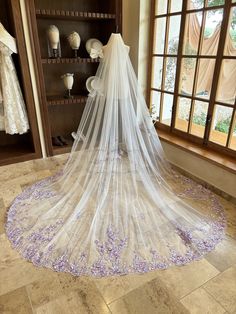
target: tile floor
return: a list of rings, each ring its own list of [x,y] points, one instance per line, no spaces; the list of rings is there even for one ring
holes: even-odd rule
[[[167,314],[196,313],[206,314],[236,313],[236,206],[226,200],[221,199],[226,209],[226,214],[228,222],[225,239],[217,248],[203,259],[183,267],[176,267],[163,271],[157,271],[144,275],[133,275],[100,279],[84,278],[77,278],[67,274],[53,272],[47,269],[37,268],[24,260],[11,247],[9,242],[4,233],[4,222],[7,208],[15,196],[19,194],[23,188],[40,179],[56,172],[65,161],[66,155],[42,160],[32,161],[6,166],[0,168],[0,314],[26,314],[30,313],[43,314],[81,314],[85,313],[96,314],[110,313],[117,314]]]

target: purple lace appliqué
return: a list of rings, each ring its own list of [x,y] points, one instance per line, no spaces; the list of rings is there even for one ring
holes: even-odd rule
[[[98,252],[100,256],[98,260],[93,264],[91,270],[92,274],[96,276],[100,274],[100,275],[105,276],[111,274],[120,274],[125,273],[126,269],[126,265],[121,262],[121,255],[123,250],[127,247],[128,239],[126,237],[122,239],[117,232],[114,227],[110,226],[107,230],[106,235],[107,233],[107,242],[102,243],[98,240],[95,241],[96,247]]]
[[[6,226],[6,232],[10,241],[13,245],[22,255],[26,259],[32,261],[34,265],[47,267],[59,272],[68,272],[76,276],[87,275],[101,277],[115,275],[122,275],[130,273],[144,273],[158,269],[165,269],[172,265],[183,265],[192,261],[200,259],[204,254],[214,249],[217,243],[222,239],[226,222],[222,207],[215,196],[208,190],[200,185],[197,185],[189,179],[184,179],[188,187],[183,193],[179,194],[180,197],[188,197],[203,200],[207,200],[211,203],[212,213],[209,219],[201,222],[199,227],[188,228],[184,227],[179,224],[174,224],[174,229],[180,240],[185,248],[184,252],[179,252],[176,247],[172,247],[166,243],[166,253],[164,257],[155,249],[146,249],[146,253],[144,257],[138,250],[133,252],[129,252],[129,238],[125,235],[118,232],[115,226],[110,226],[106,231],[106,239],[102,241],[98,239],[90,246],[94,245],[93,260],[90,261],[90,252],[88,248],[85,252],[78,252],[77,258],[73,257],[73,251],[67,247],[61,248],[59,254],[53,241],[58,231],[64,223],[62,220],[58,219],[43,228],[33,230],[33,225],[25,227],[24,221],[28,203],[32,199],[47,199],[53,198],[57,195],[50,185],[60,177],[62,173],[56,176],[45,179],[28,188],[20,195],[15,199],[9,210]],[[139,219],[145,220],[145,217],[140,213]],[[202,233],[202,238],[197,235]],[[126,253],[129,258],[129,262],[126,257]]]

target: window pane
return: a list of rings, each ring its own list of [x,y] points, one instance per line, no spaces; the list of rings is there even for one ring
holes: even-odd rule
[[[178,50],[179,36],[180,26],[181,16],[179,15],[175,15],[177,16],[171,16],[170,19],[169,29],[168,44],[168,53],[171,54],[177,54]]]
[[[203,8],[204,4],[204,0],[188,0],[187,9],[198,9]]]
[[[199,66],[197,82],[196,95],[198,97],[206,99],[209,99],[210,94],[211,90],[212,83],[214,71],[215,63],[215,59],[200,59],[199,62]]]
[[[171,10],[169,11],[174,12],[178,12],[182,10],[182,0],[177,0],[179,1],[173,0],[171,2]]]
[[[161,89],[162,76],[163,68],[163,57],[153,57],[153,65],[152,82],[152,87],[154,88]]]
[[[236,7],[232,7],[231,10],[229,24],[227,36],[227,38],[225,42],[225,45],[224,54],[228,56],[236,56]]]
[[[207,6],[209,7],[212,6],[217,6],[222,5],[226,2],[223,0],[208,0]]]
[[[229,148],[236,150],[236,114],[235,112],[233,124],[232,131],[230,138],[229,144]]]
[[[155,13],[157,15],[166,14],[167,12],[167,4],[168,0],[156,0],[156,4]]]
[[[154,53],[159,54],[163,54],[164,52],[165,34],[166,22],[166,18],[157,18],[155,21],[155,30],[154,34],[155,38]]]
[[[175,124],[175,128],[187,132],[188,130],[189,117],[190,113],[191,103],[191,99],[182,97],[179,97],[178,100],[177,111]]]
[[[161,93],[156,91],[152,91],[151,94],[151,114],[153,119],[155,120],[159,120],[160,108],[160,99]]]
[[[204,136],[206,121],[208,109],[208,103],[196,100],[194,102],[193,113],[190,130],[190,133],[196,136],[203,138]]]
[[[166,60],[166,65],[165,80],[165,84],[164,89],[168,91],[174,91],[175,80],[176,70],[176,66],[177,58],[175,57],[167,57]]]
[[[205,25],[204,32],[204,36],[202,44],[201,53],[203,55],[216,55],[218,47],[220,34],[221,27],[221,23],[223,18],[223,9],[218,9],[220,10],[211,10],[207,12]]]
[[[193,85],[194,78],[195,72],[196,62],[196,58],[184,58],[182,59],[181,68],[180,87],[180,88],[179,92],[182,94],[192,95]]]
[[[171,123],[172,110],[173,100],[173,95],[168,94],[164,93],[162,114],[162,120],[161,122],[167,125],[170,125]]]
[[[184,40],[183,53],[186,55],[196,55],[198,50],[199,41],[200,35],[200,29],[202,22],[202,12],[198,12],[196,13],[191,13],[186,15],[186,20],[185,29]]]
[[[232,108],[216,105],[215,107],[212,124],[212,129],[210,135],[210,140],[223,146],[226,146],[229,129],[233,110]]]
[[[236,60],[230,59],[226,59],[222,61],[221,70],[219,78],[217,91],[217,95],[216,99],[219,101],[233,105],[235,100],[236,94]]]

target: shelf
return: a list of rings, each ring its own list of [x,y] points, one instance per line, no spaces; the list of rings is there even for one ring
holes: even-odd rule
[[[9,145],[1,146],[0,153],[0,166],[12,163],[22,162],[27,160],[31,160],[32,159],[37,158],[36,154],[33,152],[29,146],[22,144],[17,144],[15,145]]]
[[[53,155],[56,155],[68,153],[71,151],[73,144],[73,140],[71,140],[67,138],[66,140],[67,140],[68,145],[62,146],[53,146]]]
[[[85,12],[73,11],[64,10],[48,9],[36,9],[36,17],[39,18],[46,18],[50,19],[51,18],[64,19],[91,20],[97,20],[112,19],[110,20],[116,19],[116,15],[115,14],[105,13]]]
[[[99,63],[100,61],[100,59],[98,58],[94,59],[90,58],[83,58],[77,57],[79,58],[54,58],[56,59],[50,58],[44,58],[40,60],[42,60],[42,64],[63,64],[84,63]]]
[[[58,146],[53,146],[53,155],[65,154],[70,152],[72,147],[72,144],[71,146],[69,145],[68,146],[64,146],[60,147],[59,146],[57,147]]]
[[[85,104],[87,100],[87,96],[84,96],[74,95],[73,98],[68,99],[61,96],[53,96],[47,97],[47,103],[49,106],[60,105],[77,104]]]

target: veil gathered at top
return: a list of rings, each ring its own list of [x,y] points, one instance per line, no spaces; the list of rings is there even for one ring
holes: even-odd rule
[[[165,269],[172,265],[182,265],[201,257],[207,252],[211,251],[222,238],[225,224],[225,220],[222,208],[214,194],[200,185],[174,172],[166,160],[129,58],[129,47],[125,45],[120,34],[112,34],[104,50],[104,56],[99,65],[95,80],[96,90],[89,95],[71,152],[64,169],[56,175],[41,181],[28,188],[16,198],[9,209],[6,227],[7,234],[14,247],[27,259],[39,266],[49,267],[56,271],[70,272],[74,275],[88,275],[99,276],[120,275],[137,272],[142,273],[157,269]]]

